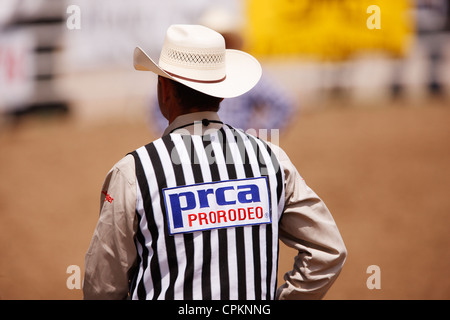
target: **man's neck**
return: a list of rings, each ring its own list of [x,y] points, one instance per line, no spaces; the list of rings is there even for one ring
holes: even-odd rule
[[[189,110],[186,110],[178,108],[174,108],[170,111],[172,111],[169,115],[169,120],[168,118],[169,124],[170,124],[174,122],[175,120],[176,119],[181,116],[185,116],[190,114],[205,113],[212,113],[217,114],[217,111],[200,109],[201,108],[193,108]]]
[[[183,114],[180,115],[173,120],[166,129],[163,134],[163,136],[166,135],[180,127],[185,126],[192,123],[192,127],[188,127],[182,128],[185,130],[178,130],[184,132],[187,134],[199,134],[194,131],[194,122],[200,122],[204,119],[215,121],[220,121],[220,117],[218,116],[217,112],[211,111],[201,111],[203,112],[198,112]],[[220,129],[221,124],[215,123],[211,123],[208,127],[204,129],[209,129],[213,128],[216,129]],[[201,134],[204,134],[203,128]]]

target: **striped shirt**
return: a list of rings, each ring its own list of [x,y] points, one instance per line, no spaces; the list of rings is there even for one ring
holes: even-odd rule
[[[100,215],[86,256],[83,289],[84,299],[315,299],[322,298],[338,276],[346,258],[346,248],[331,214],[322,200],[306,184],[284,151],[278,146],[213,122],[198,132],[188,124],[205,119],[220,121],[216,112],[201,112],[178,116],[164,132],[163,137],[129,154],[115,164],[106,176],[100,195]],[[180,210],[190,208],[189,188],[197,190],[199,207],[206,208],[206,201],[213,208],[215,204],[244,203],[259,199],[254,195],[247,199],[246,188],[238,184],[248,181],[258,186],[260,180],[267,180],[267,200],[271,204],[270,224],[263,218],[260,223],[247,226],[229,226],[178,234],[180,221],[176,219],[171,201],[164,201],[167,195],[177,197],[173,192],[180,190],[179,198],[186,202],[177,204]],[[285,282],[275,292],[278,254],[278,240],[299,251],[294,260],[294,267],[284,275]],[[235,183],[242,194],[232,193],[229,183]],[[230,208],[227,219],[234,221],[233,212]],[[210,224],[221,215],[210,216]],[[216,199],[210,193],[214,188]],[[257,216],[257,206],[252,217]],[[197,213],[206,215],[209,211]],[[202,191],[204,198],[200,200]]]
[[[284,202],[284,176],[279,163],[268,145],[261,140],[228,126],[224,127],[210,135],[200,136],[173,134],[167,135],[133,152],[136,164],[136,174],[139,187],[137,191],[137,211],[139,222],[137,240],[138,262],[139,268],[133,278],[130,292],[133,299],[271,299],[275,298],[278,255],[278,225]],[[229,228],[214,229],[198,232],[170,235],[162,189],[180,186],[202,184],[220,181],[229,181],[233,183],[242,179],[258,177],[267,177],[271,202],[271,224],[259,224]]]

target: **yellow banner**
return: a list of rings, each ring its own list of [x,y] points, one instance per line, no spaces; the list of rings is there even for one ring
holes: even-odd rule
[[[413,22],[411,18],[411,0],[246,0],[248,24],[245,33],[247,49],[256,56],[281,55],[305,55],[330,60],[340,60],[345,59],[358,52],[365,51],[381,50],[396,56],[405,55],[413,30]]]

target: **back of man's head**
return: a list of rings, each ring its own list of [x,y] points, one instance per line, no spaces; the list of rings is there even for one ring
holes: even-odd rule
[[[172,80],[166,79],[172,83],[174,89],[174,93],[179,102],[180,105],[184,110],[193,112],[198,111],[213,111],[217,112],[219,110],[220,104],[223,98],[214,97],[201,92],[197,91],[182,84]]]

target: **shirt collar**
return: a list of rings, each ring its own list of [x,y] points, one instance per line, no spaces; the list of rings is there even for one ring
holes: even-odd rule
[[[209,129],[217,130],[221,128],[223,124],[217,123],[210,123],[207,128],[201,126],[202,129],[201,132],[196,132],[199,130],[197,126],[194,126],[194,122],[199,121],[201,122],[204,119],[212,120],[217,121],[221,121],[217,113],[212,111],[204,111],[202,112],[198,112],[181,115],[176,118],[164,131],[163,136],[170,134],[172,130],[173,132],[175,129],[177,133],[186,134],[204,134],[206,130],[211,130]],[[183,128],[178,130],[177,128],[184,126],[192,123],[192,126],[187,126]]]

